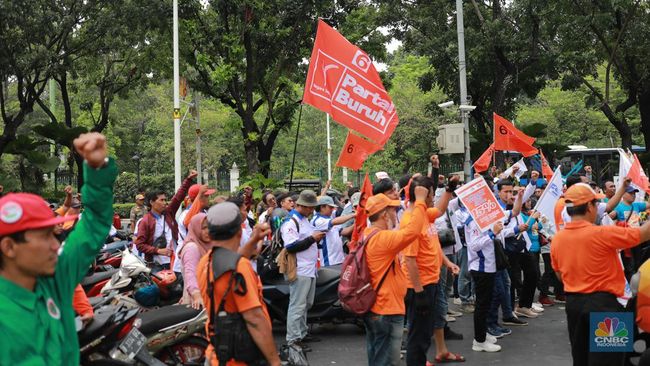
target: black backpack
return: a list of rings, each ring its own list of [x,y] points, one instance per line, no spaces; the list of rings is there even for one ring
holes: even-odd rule
[[[226,297],[231,291],[235,294],[242,296],[247,293],[247,287],[243,276],[237,270],[237,265],[242,256],[237,253],[224,248],[216,247],[211,251],[208,267],[208,296],[214,296],[214,282],[220,277],[230,272],[231,274],[227,289],[222,296],[219,307],[215,314],[214,306],[215,298],[210,302],[209,317],[209,338],[218,358],[220,366],[224,366],[232,359],[251,365],[259,366],[268,365],[264,356],[249,333],[243,316],[239,313],[230,313],[225,310],[225,303]],[[210,280],[210,266],[212,270],[212,280]]]

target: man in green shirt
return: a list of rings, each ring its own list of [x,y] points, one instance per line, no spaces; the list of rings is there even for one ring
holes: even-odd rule
[[[105,137],[97,132],[82,135],[74,141],[75,148],[85,160],[83,194],[84,214],[68,237],[63,251],[59,254],[60,244],[53,234],[54,226],[72,217],[55,217],[46,202],[39,196],[23,193],[6,195],[0,199],[0,365],[79,365],[79,348],[75,326],[75,317],[72,306],[73,293],[76,286],[84,276],[91,262],[103,244],[112,224],[113,183],[117,175],[117,168],[114,162],[107,158],[107,146]]]

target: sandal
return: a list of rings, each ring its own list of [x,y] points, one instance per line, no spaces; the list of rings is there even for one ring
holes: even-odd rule
[[[462,355],[449,352],[446,353],[435,357],[435,362],[438,363],[463,362],[465,362],[465,358]]]

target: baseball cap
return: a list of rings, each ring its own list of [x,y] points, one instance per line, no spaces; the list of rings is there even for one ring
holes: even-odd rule
[[[310,190],[303,190],[300,194],[297,201],[296,202],[297,205],[299,205],[307,207],[314,207],[319,205],[317,197],[314,191]]]
[[[10,193],[0,199],[0,236],[3,236],[27,230],[44,228],[54,226],[58,224],[76,219],[78,215],[57,216],[53,213],[48,204],[44,199],[37,195],[26,193]]]
[[[584,183],[576,183],[569,188],[565,193],[565,203],[566,207],[570,207],[579,206],[585,204],[594,200],[599,199],[605,198],[605,195],[596,193],[588,184]]]
[[[629,185],[628,187],[627,185],[625,192],[628,193],[634,193],[639,192],[639,190],[633,186]]]
[[[135,200],[144,200],[145,198],[145,196],[141,194],[139,194],[135,196]]]
[[[375,175],[378,180],[386,179],[390,179],[389,175],[386,172],[382,171],[378,171],[380,172],[376,172]]]
[[[231,202],[224,202],[212,206],[208,211],[207,216],[207,221],[210,228],[210,235],[216,240],[223,240],[231,238],[241,227],[242,218],[240,210],[238,206]]]
[[[198,194],[201,187],[201,185],[199,184],[194,184],[189,188],[188,192],[188,196],[189,196],[191,200],[194,200]],[[214,189],[209,189],[205,192],[204,196],[208,196],[213,194],[217,191]]]
[[[82,205],[79,199],[75,198],[73,198],[72,202],[70,207],[75,209],[80,208],[81,208]]]
[[[339,208],[338,207],[334,202],[331,196],[320,196],[318,200],[318,205],[321,206],[327,205],[335,208]]]
[[[399,207],[401,203],[399,200],[392,200],[382,193],[374,195],[367,200],[366,205],[366,210],[368,215],[371,216],[379,212],[387,207]]]

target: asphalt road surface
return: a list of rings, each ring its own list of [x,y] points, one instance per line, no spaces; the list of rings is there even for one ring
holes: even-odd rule
[[[449,325],[453,330],[464,334],[464,341],[446,341],[450,352],[463,354],[467,361],[460,365],[492,365],[559,366],[572,365],[564,305],[557,304],[546,308],[544,314],[536,319],[528,319],[529,326],[510,327],[514,333],[499,340],[498,344],[502,346],[501,352],[493,353],[475,352],[471,350],[473,331],[472,314],[465,314]],[[313,351],[306,354],[311,366],[341,365],[367,365],[364,331],[355,325],[326,325],[313,325],[310,332],[322,341],[310,344]],[[283,324],[274,323],[274,336],[278,346],[285,343],[285,328]],[[433,343],[429,353],[429,360],[433,362],[435,349]],[[450,303],[450,308],[456,310],[457,306]]]

